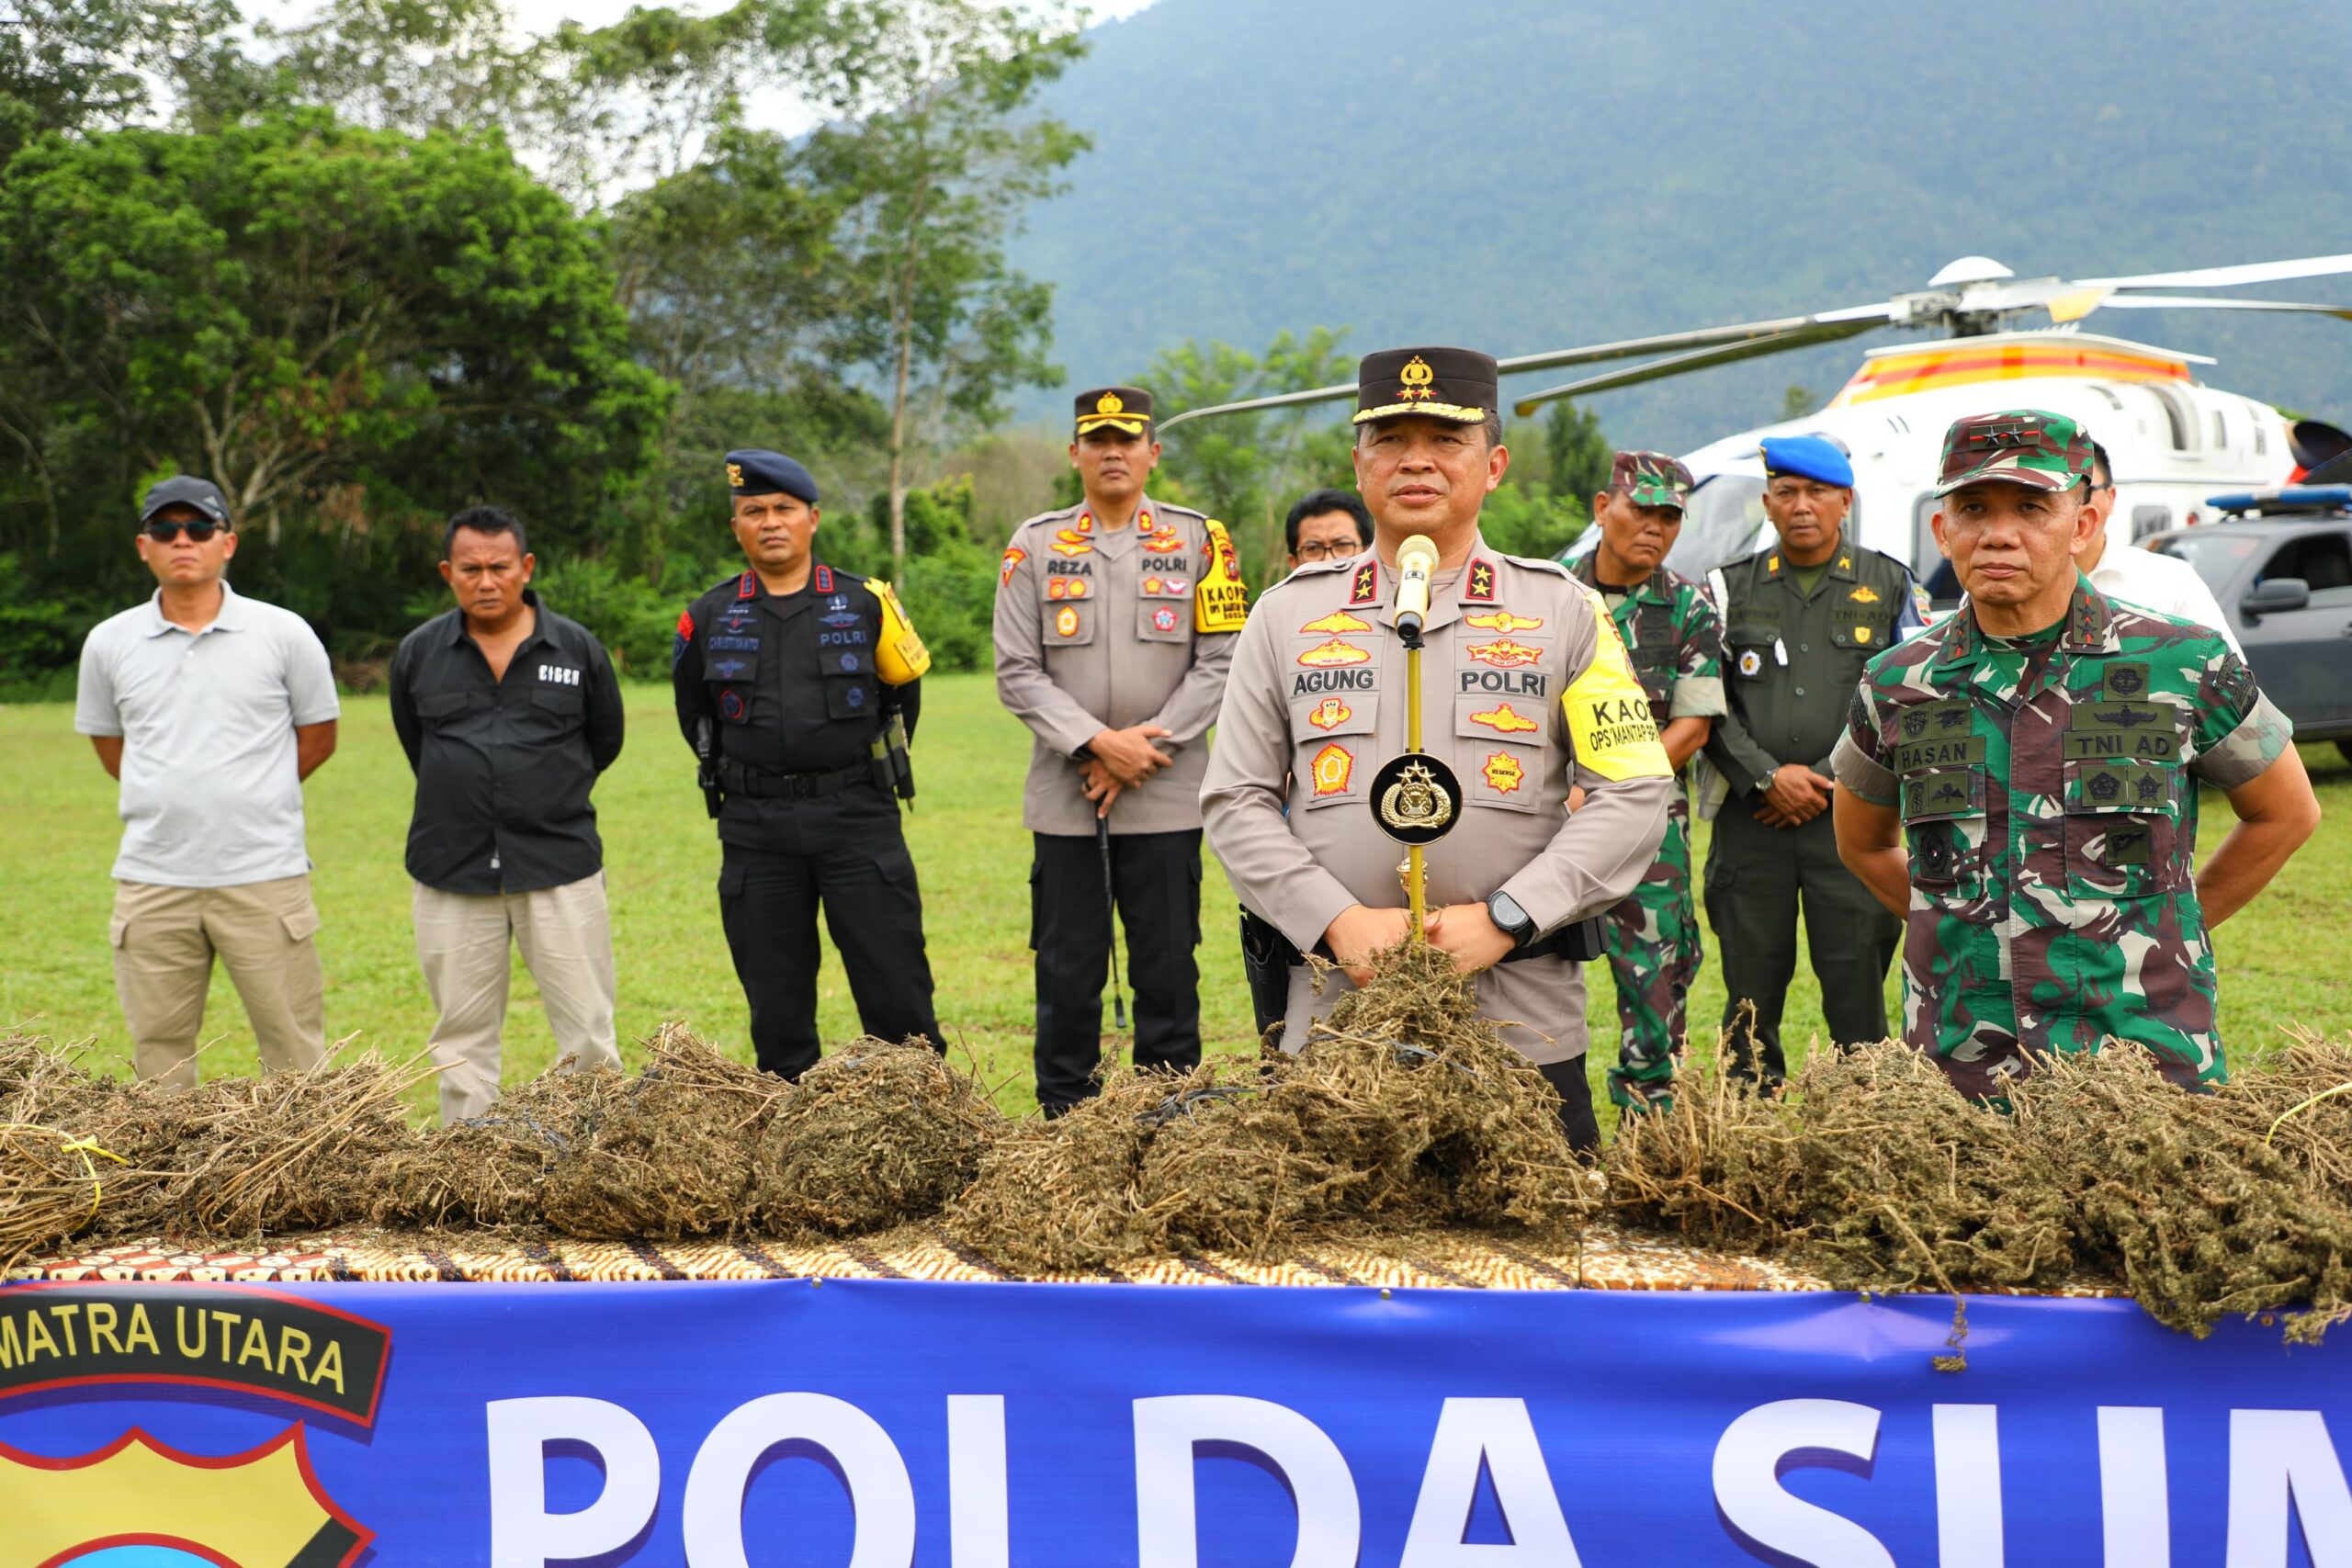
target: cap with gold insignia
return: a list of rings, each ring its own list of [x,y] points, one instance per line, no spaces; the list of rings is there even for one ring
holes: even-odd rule
[[[1477,351],[1455,347],[1421,347],[1380,351],[1363,356],[1359,368],[1359,406],[1352,422],[1356,423],[1418,414],[1464,423],[1482,423],[1498,406],[1498,370],[1495,357]]]
[[[1079,394],[1075,400],[1075,434],[1082,436],[1098,428],[1110,428],[1130,435],[1144,434],[1153,418],[1154,401],[1150,392],[1127,385],[1094,389]]]
[[[1943,497],[1968,484],[1988,481],[2015,483],[2047,491],[2065,491],[2089,476],[2093,457],[2091,438],[2075,421],[2064,415],[2036,410],[2015,410],[1965,417],[1955,422],[1946,434],[1936,496]]]
[[[1636,506],[1684,508],[1695,481],[1680,460],[1663,453],[1626,449],[1613,454],[1609,489],[1623,492]]]
[[[791,495],[814,507],[819,502],[819,489],[805,466],[786,455],[763,449],[741,449],[728,453],[725,458],[727,477],[731,494],[741,496],[783,493]]]

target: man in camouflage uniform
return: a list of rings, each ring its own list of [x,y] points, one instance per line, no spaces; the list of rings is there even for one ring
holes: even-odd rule
[[[1678,772],[1707,740],[1713,719],[1724,714],[1719,619],[1701,586],[1661,564],[1678,537],[1693,479],[1679,460],[1660,453],[1622,450],[1613,456],[1610,487],[1592,499],[1599,545],[1572,569],[1575,577],[1601,594],[1645,690],[1668,761]],[[1670,1107],[1675,1054],[1684,1042],[1686,997],[1702,965],[1702,948],[1691,889],[1688,802],[1679,785],[1670,801],[1668,825],[1657,858],[1634,893],[1609,911],[1604,935],[1620,1025],[1620,1060],[1606,1080],[1611,1102],[1625,1110]]]
[[[1962,612],[1871,662],[1837,750],[1836,829],[1841,856],[1888,908],[1905,918],[1905,1039],[1932,1055],[1962,1092],[1990,1098],[2031,1071],[2031,1054],[2096,1049],[2111,1037],[2146,1044],[2167,1077],[2183,1085],[2219,1082],[2226,1073],[2215,1021],[2216,974],[2206,931],[2252,899],[2316,826],[2319,809],[2285,720],[2216,632],[2109,601],[2077,572],[2075,560],[2104,525],[2102,492],[2088,490],[2091,442],[2071,418],[2029,410],[1973,416],[1952,425],[1944,446],[1934,532],[1970,598]],[[2223,790],[2240,821],[2199,874],[2194,855],[2199,783]]]

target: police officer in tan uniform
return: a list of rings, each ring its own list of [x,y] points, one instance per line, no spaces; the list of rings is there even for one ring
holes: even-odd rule
[[[1198,966],[1201,821],[1198,789],[1235,640],[1248,615],[1246,593],[1227,530],[1197,512],[1148,499],[1144,486],[1159,456],[1148,391],[1115,386],[1080,394],[1070,456],[1084,486],[1082,503],[1030,519],[1015,530],[1002,559],[994,625],[997,686],[1003,705],[1035,734],[1023,818],[1035,840],[1031,882],[1036,992],[1035,1074],[1039,1104],[1053,1116],[1091,1094],[1101,1054],[1102,998],[1113,937],[1106,879],[1126,928],[1136,1004],[1135,1066],[1188,1070],[1200,1061]]]
[[[1398,546],[1424,535],[1437,547],[1422,659],[1423,749],[1449,765],[1464,795],[1459,823],[1426,849],[1428,938],[1476,976],[1477,1006],[1560,1091],[1571,1142],[1593,1148],[1599,1137],[1582,1060],[1588,1043],[1580,965],[1564,954],[1563,932],[1631,893],[1660,845],[1675,785],[1646,699],[1605,609],[1557,563],[1494,552],[1478,534],[1483,498],[1504,476],[1495,360],[1470,350],[1431,347],[1375,353],[1361,362],[1354,469],[1376,525],[1374,547],[1352,559],[1306,565],[1265,595],[1240,638],[1201,799],[1209,839],[1244,903],[1295,945],[1349,966],[1317,990],[1305,964],[1293,967],[1283,1044],[1298,1049],[1311,1021],[1365,974],[1363,960],[1406,937],[1411,919],[1397,865],[1406,853],[1373,820],[1373,775],[1407,748],[1406,647],[1396,623]],[[1587,793],[1573,817],[1565,807],[1572,785]]]

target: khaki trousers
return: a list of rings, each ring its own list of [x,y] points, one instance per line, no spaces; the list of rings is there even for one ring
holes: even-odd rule
[[[181,1089],[198,1082],[196,1049],[216,952],[230,975],[253,1026],[266,1070],[311,1068],[324,1056],[322,970],[313,940],[320,922],[306,874],[234,886],[201,889],[119,881],[110,932],[118,994],[133,1040],[136,1076]]]
[[[571,884],[521,893],[480,896],[447,893],[415,884],[413,905],[419,961],[438,1018],[428,1044],[439,1075],[439,1108],[445,1122],[480,1116],[497,1100],[501,1077],[503,1027],[509,999],[510,938],[537,986],[560,1055],[573,1057],[573,1070],[620,1066],[616,1035],[616,981],[604,877],[602,872]]]

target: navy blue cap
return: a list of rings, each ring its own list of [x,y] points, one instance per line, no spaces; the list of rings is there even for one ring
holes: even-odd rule
[[[158,482],[148,491],[141,503],[141,519],[142,524],[151,520],[160,512],[175,505],[192,507],[220,526],[228,527],[231,521],[222,492],[210,480],[190,476],[176,476]]]
[[[812,506],[819,503],[819,491],[815,481],[804,466],[790,457],[764,449],[744,449],[729,452],[726,457],[727,475],[731,493],[738,496],[781,493],[792,495]]]
[[[1787,475],[1846,488],[1854,486],[1854,473],[1847,454],[1829,439],[1817,435],[1767,437],[1761,443],[1762,462],[1768,475]]]

